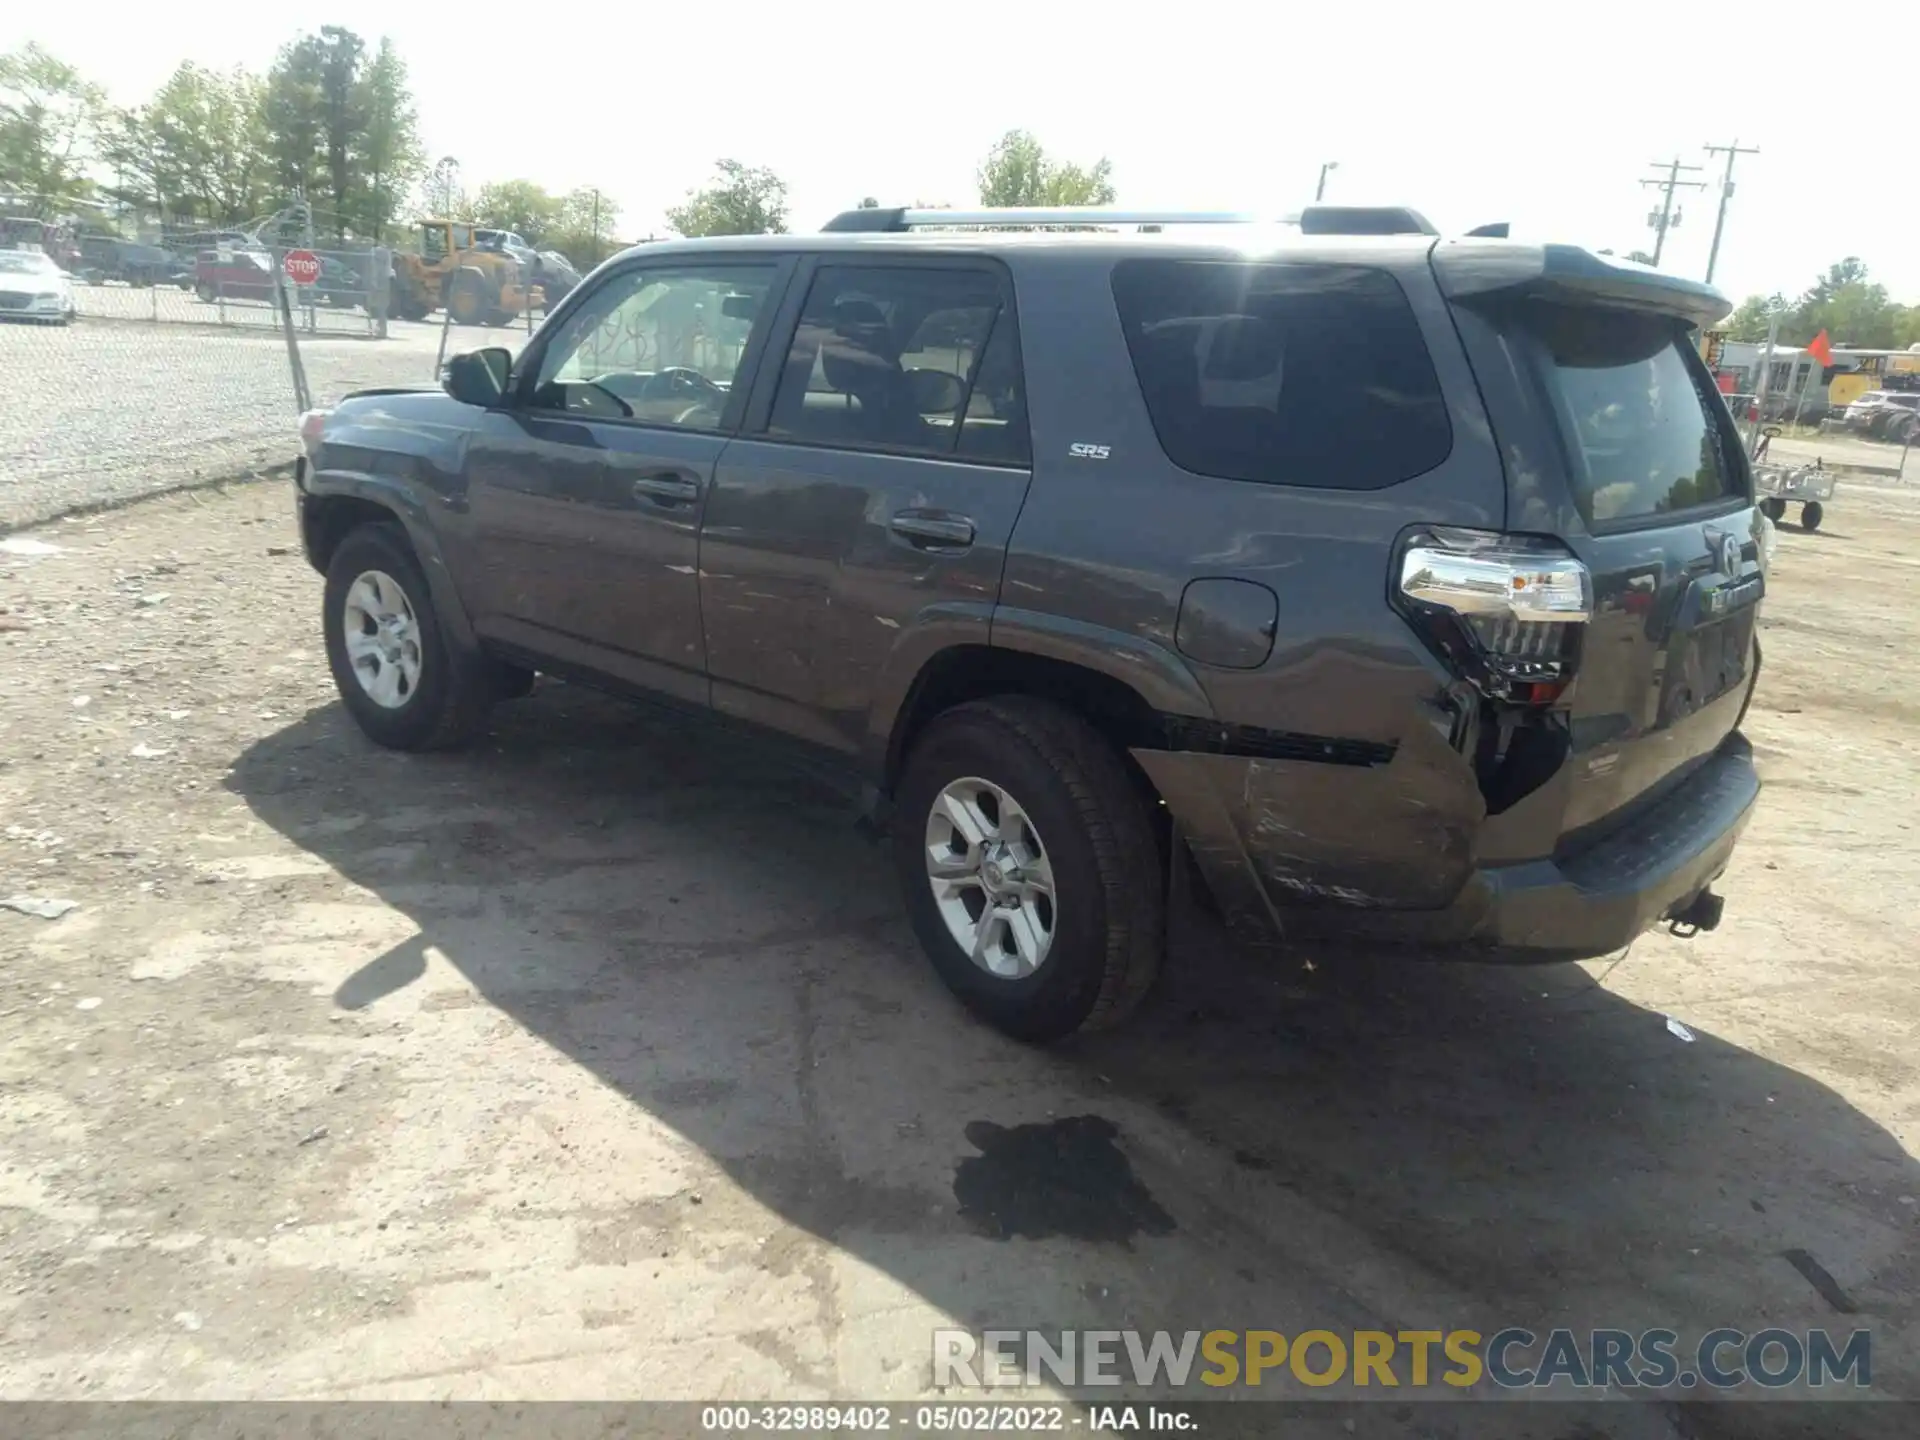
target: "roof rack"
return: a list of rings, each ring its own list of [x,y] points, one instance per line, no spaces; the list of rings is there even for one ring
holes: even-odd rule
[[[826,233],[900,233],[926,228],[1131,226],[1150,230],[1172,225],[1217,225],[1290,224],[1312,235],[1350,235],[1439,234],[1419,212],[1401,207],[1310,206],[1290,214],[1275,215],[1246,212],[1157,210],[1104,206],[1061,206],[960,209],[896,208],[868,207],[839,213],[822,228]]]

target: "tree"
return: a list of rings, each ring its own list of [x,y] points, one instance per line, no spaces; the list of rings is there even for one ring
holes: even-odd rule
[[[560,223],[564,202],[530,179],[511,179],[483,185],[471,203],[469,218],[477,225],[516,232],[538,246]]]
[[[1769,328],[1770,317],[1775,309],[1786,310],[1789,304],[1783,295],[1777,293],[1771,297],[1751,296],[1738,307],[1725,323],[1728,338],[1737,341],[1764,341]]]
[[[384,239],[399,213],[403,199],[424,170],[424,154],[418,137],[416,108],[409,87],[406,66],[390,40],[382,39],[374,56],[359,79],[355,107],[360,125],[351,147],[355,183],[351,206],[346,208],[357,230],[372,238]]]
[[[671,228],[686,237],[786,233],[786,184],[769,169],[746,166],[739,161],[722,158],[715,163],[719,183],[689,193],[685,204],[668,209],[666,217]]]
[[[273,183],[283,193],[319,193],[324,123],[322,93],[322,57],[318,40],[308,35],[284,47],[267,75],[262,105],[263,122],[267,131]]]
[[[419,169],[413,102],[406,86],[405,67],[386,43],[369,64],[363,39],[346,27],[327,25],[284,46],[267,76],[263,108],[275,181],[283,195],[305,194],[333,232],[343,235],[349,227],[377,231],[386,226]]]
[[[84,80],[76,70],[30,41],[22,49],[0,56],[0,189],[26,197],[45,210],[57,210],[89,196],[95,187],[86,170],[90,149],[106,113],[104,95],[98,86]]]
[[[352,201],[353,163],[357,142],[365,131],[361,69],[366,45],[355,33],[341,26],[322,26],[318,38],[319,97],[325,174],[328,181],[335,228],[344,230],[350,215]]]
[[[584,270],[596,265],[610,252],[609,237],[615,233],[620,215],[619,206],[601,188],[588,186],[576,188],[561,200],[558,223],[545,238],[546,247],[562,251]]]
[[[1824,329],[1834,344],[1871,349],[1902,348],[1920,339],[1920,310],[1893,303],[1885,287],[1870,280],[1866,265],[1854,256],[1831,265],[1797,301],[1789,302],[1782,295],[1748,297],[1726,324],[1731,339],[1759,341],[1766,337],[1769,314],[1776,309],[1780,312],[1778,343],[1801,347]]]
[[[1008,131],[990,151],[978,172],[980,204],[991,207],[1069,206],[1111,204],[1116,196],[1109,159],[1101,158],[1089,169],[1050,158],[1032,133],[1017,129]]]
[[[234,224],[258,214],[265,205],[270,166],[262,109],[263,82],[242,68],[225,75],[185,61],[144,107],[117,113],[105,129],[100,152],[117,177],[109,192],[125,203],[157,212],[164,223]]]

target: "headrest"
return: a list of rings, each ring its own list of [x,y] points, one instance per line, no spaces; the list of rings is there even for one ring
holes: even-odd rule
[[[829,385],[838,392],[859,394],[900,375],[897,350],[883,311],[872,300],[852,299],[838,302],[833,309],[833,332],[823,338],[821,356],[824,375]]]

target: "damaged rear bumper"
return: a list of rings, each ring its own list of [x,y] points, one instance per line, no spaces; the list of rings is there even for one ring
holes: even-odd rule
[[[1134,750],[1133,755],[1156,785],[1233,932],[1250,939],[1334,938],[1409,946],[1458,958],[1556,960],[1590,958],[1619,949],[1699,894],[1724,870],[1760,789],[1748,742],[1736,733],[1660,803],[1577,854],[1504,865],[1477,865],[1473,850],[1485,810],[1471,779],[1442,741],[1417,733],[1388,764],[1366,768],[1182,751]]]

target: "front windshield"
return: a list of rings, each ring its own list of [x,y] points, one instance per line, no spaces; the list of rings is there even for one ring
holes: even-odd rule
[[[23,274],[44,274],[56,272],[57,268],[50,259],[42,253],[28,252],[0,252],[0,273]]]

